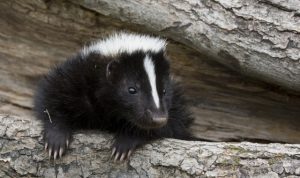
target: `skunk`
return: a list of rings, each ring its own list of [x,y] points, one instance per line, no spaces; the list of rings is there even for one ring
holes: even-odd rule
[[[199,140],[190,134],[189,127],[192,123],[193,119],[187,109],[181,88],[170,76],[168,58],[166,54],[166,41],[156,37],[123,32],[115,34],[86,46],[77,54],[54,68],[39,82],[34,100],[34,108],[37,118],[43,122],[44,132],[45,149],[49,151],[49,157],[55,159],[62,156],[68,147],[72,137],[72,132],[79,129],[96,129],[106,131],[114,134],[114,142],[112,148],[112,157],[116,160],[122,161],[128,158],[136,148],[150,141],[161,138],[172,138],[188,140]]]

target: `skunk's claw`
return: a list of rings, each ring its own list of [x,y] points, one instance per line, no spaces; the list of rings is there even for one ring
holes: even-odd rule
[[[49,152],[49,158],[51,158],[52,150],[50,147],[48,154]]]
[[[116,151],[116,150],[115,146],[112,150],[111,157],[110,155],[111,158],[115,155]]]
[[[117,161],[120,153],[118,152],[116,152],[114,159],[115,163]]]
[[[62,148],[60,148],[59,153],[59,158],[61,158],[64,152],[64,149]]]
[[[46,141],[44,148],[45,152],[46,150],[47,152],[48,144]]]
[[[122,153],[121,157],[120,158],[121,163],[126,157],[128,155],[128,151],[126,155],[126,153]]]
[[[53,155],[54,159],[55,161],[57,157],[57,151],[54,151],[54,157]]]

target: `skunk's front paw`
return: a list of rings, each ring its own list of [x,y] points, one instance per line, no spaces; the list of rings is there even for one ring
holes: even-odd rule
[[[140,138],[136,138],[128,136],[117,136],[113,145],[112,148],[111,158],[113,158],[115,162],[116,161],[123,161],[128,159],[136,148],[144,143],[144,141]]]
[[[51,128],[47,128],[49,129],[45,129],[44,133],[45,149],[46,150],[48,150],[49,158],[51,159],[52,157],[55,161],[57,158],[61,158],[62,156],[66,151],[69,145],[71,136],[71,133],[67,131],[63,131],[59,129]]]

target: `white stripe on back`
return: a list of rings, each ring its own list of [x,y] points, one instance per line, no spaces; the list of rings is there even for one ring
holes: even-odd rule
[[[156,81],[155,68],[153,62],[147,54],[144,60],[144,67],[148,77],[150,83],[152,94],[152,96],[156,105],[157,109],[158,108],[160,107],[158,94],[156,85]]]
[[[82,53],[83,55],[87,55],[92,52],[100,53],[101,54],[105,56],[114,56],[120,54],[124,52],[130,54],[136,51],[140,50],[144,52],[150,51],[153,52],[158,52],[161,50],[165,50],[166,46],[166,40],[157,37],[153,37],[148,35],[141,35],[133,33],[126,33],[122,32],[120,33],[116,33],[103,40],[100,40],[96,41],[90,45],[83,48]]]

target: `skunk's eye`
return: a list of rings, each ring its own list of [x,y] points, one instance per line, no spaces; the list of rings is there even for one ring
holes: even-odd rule
[[[129,87],[128,90],[129,93],[132,94],[136,94],[137,92],[136,88],[132,87]]]
[[[163,93],[165,96],[166,92],[166,89],[163,89]]]

